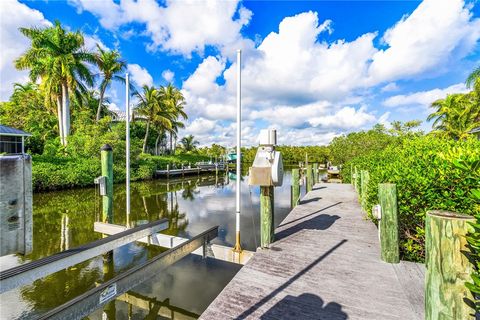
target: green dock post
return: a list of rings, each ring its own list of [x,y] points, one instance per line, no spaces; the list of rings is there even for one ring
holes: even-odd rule
[[[396,185],[394,184],[387,183],[383,184],[379,184],[378,194],[381,210],[381,218],[379,222],[381,250],[381,259],[386,262],[391,263],[399,263],[399,243],[397,205],[397,200]]]
[[[312,165],[307,165],[306,170],[306,193],[310,192],[312,190],[313,186]]]
[[[360,194],[360,187],[361,179],[359,171],[355,165],[354,171],[355,171],[356,180],[355,178],[355,189],[358,194]]]
[[[104,222],[113,223],[113,150],[111,146],[106,144],[101,147],[101,172],[102,176],[106,177],[105,181],[106,187],[106,195],[102,196],[103,207],[102,208],[102,221]]]
[[[362,170],[361,173],[361,206],[366,212],[367,210],[368,185],[369,179],[369,172],[365,170]]]
[[[300,197],[300,187],[299,182],[300,176],[299,169],[292,169],[292,178],[291,195],[292,193],[291,206],[292,208],[296,206],[298,204]]]
[[[448,319],[474,319],[475,311],[464,300],[473,300],[471,292],[465,286],[465,282],[471,282],[470,275],[473,270],[473,266],[464,253],[468,250],[465,235],[473,229],[468,222],[475,223],[474,217],[453,212],[435,210],[427,212],[425,236],[426,257],[425,308],[425,320]]]
[[[261,248],[268,248],[270,244],[274,241],[274,218],[273,220],[274,210],[273,202],[274,196],[274,186],[260,186],[260,204],[261,210],[260,214],[261,236]]]
[[[351,164],[350,172],[351,178],[351,184],[354,185],[355,185],[355,177],[353,169],[353,164]]]
[[[318,177],[318,163],[314,163],[313,166],[313,178],[314,184],[318,183],[319,182]]]

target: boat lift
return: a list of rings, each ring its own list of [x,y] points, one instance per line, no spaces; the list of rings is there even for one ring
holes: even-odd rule
[[[162,253],[155,257],[124,272],[79,296],[56,308],[42,315],[39,319],[82,319],[109,302],[147,280],[158,274],[158,272],[178,261],[197,249],[203,246],[206,258],[206,245],[218,235],[218,226],[215,226],[188,240]]]
[[[52,310],[41,316],[40,319],[81,319],[121,295],[148,279],[156,275],[160,271],[190,254],[201,248],[203,257],[207,256],[209,242],[218,236],[218,226],[215,226],[186,241],[182,241],[159,255],[120,274],[112,279]],[[17,287],[27,284],[61,270],[113,250],[133,241],[138,241],[150,243],[154,241],[156,232],[164,230],[168,227],[168,219],[163,219],[130,229],[126,229],[105,238],[28,263],[0,272],[0,292],[2,293]]]

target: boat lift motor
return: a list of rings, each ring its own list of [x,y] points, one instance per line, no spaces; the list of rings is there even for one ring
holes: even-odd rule
[[[249,168],[249,185],[268,186],[281,186],[283,182],[283,165],[282,156],[279,151],[275,151],[275,147],[277,143],[276,129],[260,130],[260,140],[256,155],[252,167]]]

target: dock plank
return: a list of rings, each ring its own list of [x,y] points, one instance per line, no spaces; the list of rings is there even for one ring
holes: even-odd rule
[[[251,259],[237,274],[201,316],[200,319],[334,319],[423,319],[423,287],[424,267],[418,264],[403,262],[397,265],[381,262],[377,227],[365,219],[352,186],[344,184],[317,184],[290,213],[275,231],[276,240],[270,249],[257,251]]]

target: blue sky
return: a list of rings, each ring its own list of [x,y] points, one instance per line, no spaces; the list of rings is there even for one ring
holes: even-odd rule
[[[23,1],[5,0],[0,3],[2,48],[0,67],[0,100],[8,99],[13,82],[25,81],[27,73],[16,71],[11,62],[28,47],[28,41],[18,33],[18,26],[47,25],[58,19],[69,29],[85,32],[87,48],[94,48],[96,43],[120,51],[135,84],[164,85],[171,81],[185,93],[189,118],[186,128],[179,135],[194,134],[203,144],[218,143],[233,146],[235,127],[235,50],[243,49],[243,120],[242,124],[243,144],[255,144],[260,129],[270,127],[278,129],[280,142],[284,144],[326,144],[334,137],[344,133],[368,128],[379,122],[387,125],[394,120],[426,120],[431,102],[453,92],[465,92],[464,80],[470,71],[480,64],[480,11],[478,2],[455,0],[397,1],[279,1],[197,1],[113,0]],[[124,109],[124,87],[115,83],[107,92],[113,108]],[[429,130],[430,124],[425,122],[422,129]]]

